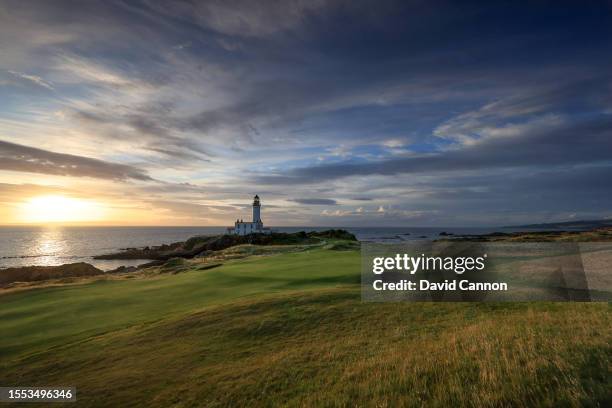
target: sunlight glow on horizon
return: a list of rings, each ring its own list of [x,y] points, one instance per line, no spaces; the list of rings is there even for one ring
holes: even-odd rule
[[[105,207],[101,204],[91,200],[72,198],[59,195],[47,195],[43,196],[37,196],[30,199],[22,204],[19,210],[19,220],[24,223],[34,223],[39,224],[69,222],[93,222],[103,220],[106,213]]]

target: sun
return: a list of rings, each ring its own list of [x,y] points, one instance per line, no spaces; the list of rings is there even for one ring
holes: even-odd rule
[[[57,223],[98,221],[104,218],[104,208],[101,204],[91,200],[72,198],[59,195],[36,196],[23,203],[20,209],[21,214],[20,218],[23,222],[30,223]]]

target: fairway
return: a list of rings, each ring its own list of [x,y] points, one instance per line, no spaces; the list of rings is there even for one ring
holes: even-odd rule
[[[106,280],[80,285],[35,289],[0,296],[0,356],[5,361],[23,353],[28,354],[83,339],[90,336],[183,313],[191,312],[210,305],[224,303],[243,297],[289,290],[299,290],[359,283],[359,256],[357,251],[333,251],[320,249],[303,252],[283,254],[272,257],[253,257],[246,260],[231,261],[216,269],[186,272],[175,275],[165,274],[152,278],[132,280]]]

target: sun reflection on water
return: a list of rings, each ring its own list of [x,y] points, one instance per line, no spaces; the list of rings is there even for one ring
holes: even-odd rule
[[[50,227],[42,230],[36,240],[33,251],[39,258],[37,263],[45,266],[62,264],[62,258],[66,256],[68,247],[62,229],[58,227]]]

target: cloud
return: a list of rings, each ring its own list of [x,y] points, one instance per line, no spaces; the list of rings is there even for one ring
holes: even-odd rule
[[[235,210],[232,206],[216,205],[209,205],[183,201],[159,200],[153,200],[149,202],[156,208],[164,209],[171,212],[176,215],[191,217],[195,219],[202,218],[206,218],[212,215],[226,212],[229,213]]]
[[[405,220],[417,219],[427,215],[436,214],[435,210],[421,211],[409,210],[379,206],[378,208],[368,209],[361,207],[354,209],[340,209],[331,211],[326,209],[322,211],[320,215],[324,217],[339,217],[352,219],[358,222],[363,222],[364,218],[378,219]]]
[[[297,198],[293,199],[286,200],[288,201],[297,202],[295,203],[310,205],[336,205],[338,204],[336,200],[331,199],[317,198]]]
[[[0,170],[4,170],[76,177],[89,177],[124,181],[128,180],[149,181],[154,180],[141,170],[128,165],[113,163],[96,159],[68,154],[58,153],[8,142],[0,141]]]
[[[283,31],[292,29],[300,25],[312,14],[319,13],[333,2],[326,0],[312,0],[306,1],[300,0],[270,1],[266,0],[258,2],[257,7],[247,0],[229,0],[220,1],[214,0],[205,2],[195,1],[189,1],[170,7],[164,2],[152,2],[154,7],[161,12],[185,19],[193,19],[208,28],[224,34],[248,37],[265,37]]]
[[[93,85],[103,85],[118,88],[124,87],[132,90],[138,87],[147,87],[152,85],[143,80],[142,76],[137,73],[132,73],[131,77],[125,73],[113,68],[106,67],[101,63],[84,58],[70,55],[63,55],[58,57],[54,67],[56,71],[62,72],[62,80],[69,82],[76,82],[81,81]]]
[[[543,122],[558,121],[560,117],[558,112],[566,112],[571,109],[572,114],[597,110],[605,103],[607,91],[603,84],[612,85],[612,79],[607,75],[597,75],[593,78],[588,75],[586,79],[579,77],[559,85],[552,85],[545,82],[539,86],[533,86],[516,94],[488,103],[476,110],[466,112],[456,116],[435,128],[433,134],[439,137],[464,143],[499,134],[505,134],[509,131],[517,133],[523,133],[535,126],[540,126]]]
[[[484,169],[532,167],[586,164],[592,164],[612,160],[612,118],[604,115],[577,122],[566,123],[557,121],[519,132],[506,132],[508,137],[490,138],[457,149],[439,153],[360,163],[349,162],[291,169],[282,175],[258,175],[253,177],[254,181],[267,184],[276,184],[317,183],[321,181],[353,176],[409,174],[435,173],[455,171],[478,171]]]
[[[99,132],[103,131],[107,137],[120,140],[126,137],[126,129],[135,134],[138,139],[145,143],[140,147],[144,152],[153,152],[169,158],[175,163],[179,160],[185,160],[190,162],[209,161],[208,157],[215,156],[210,151],[204,148],[194,140],[176,135],[171,126],[172,119],[168,117],[167,113],[171,108],[162,109],[158,105],[125,112],[110,112],[100,108],[91,111],[79,110],[72,111],[70,117],[90,128]],[[154,160],[160,160],[156,156]],[[166,103],[160,106],[165,107]]]
[[[24,73],[12,71],[9,71],[9,73],[16,77],[30,82],[41,87],[45,88],[49,90],[54,90],[52,84],[46,81],[42,78],[38,76],[34,75],[29,75]]]
[[[390,139],[383,141],[382,145],[388,148],[400,148],[404,146],[405,146],[406,142],[404,140],[398,139]]]

